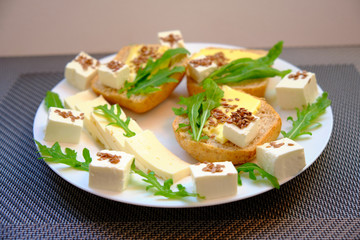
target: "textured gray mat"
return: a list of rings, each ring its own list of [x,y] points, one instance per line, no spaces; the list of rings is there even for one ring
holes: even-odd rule
[[[1,224],[0,237],[17,239],[42,238],[106,238],[110,237],[137,238],[177,238],[206,237],[259,238],[315,238],[360,239],[359,201],[360,173],[359,155],[360,141],[359,133],[360,121],[360,77],[353,65],[328,65],[326,66],[302,66],[300,68],[315,72],[319,83],[323,90],[329,92],[329,98],[333,101],[334,129],[328,145],[317,161],[308,169],[298,177],[282,186],[280,190],[274,190],[252,198],[232,203],[211,207],[187,209],[163,209],[139,207],[115,202],[92,195],[74,187],[57,176],[43,161],[39,160],[33,140],[32,129],[33,119],[38,106],[48,90],[63,78],[63,73],[36,73],[22,75],[0,103],[0,220]]]

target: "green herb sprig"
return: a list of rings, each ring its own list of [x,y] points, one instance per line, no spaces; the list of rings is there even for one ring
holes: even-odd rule
[[[85,162],[78,161],[77,159],[77,155],[76,151],[69,148],[66,148],[64,154],[62,151],[60,146],[58,142],[56,142],[53,146],[49,148],[45,145],[43,145],[39,142],[35,140],[35,142],[40,150],[38,152],[43,156],[38,159],[43,159],[48,162],[57,163],[61,163],[72,167],[76,169],[87,171],[89,171],[89,164],[91,163],[92,159],[90,156],[89,150],[86,148],[84,148],[82,153],[85,160]]]
[[[47,90],[46,96],[44,100],[46,108],[49,109],[51,107],[64,108],[63,104],[62,103],[58,94],[54,92],[48,91]]]
[[[210,74],[207,78],[212,79],[218,84],[224,84],[239,83],[247,80],[265,78],[279,76],[282,78],[291,72],[291,70],[280,71],[271,67],[276,59],[278,58],[282,51],[283,41],[280,41],[272,47],[269,51],[267,55],[261,58],[254,60],[250,58],[241,58],[233,61],[223,66]]]
[[[146,94],[161,90],[159,87],[160,86],[166,83],[179,81],[170,76],[176,73],[181,73],[185,71],[185,67],[181,66],[170,67],[173,61],[177,59],[181,58],[190,53],[185,48],[168,49],[160,58],[154,61],[150,57],[148,60],[144,68],[140,68],[137,73],[135,80],[132,82],[126,82],[123,88],[118,91],[121,93],[127,91],[127,95],[128,99],[132,95]]]
[[[300,111],[297,107],[297,118],[295,121],[291,116],[286,119],[292,121],[292,128],[289,132],[281,131],[282,136],[285,138],[295,139],[302,135],[312,135],[311,131],[307,131],[316,127],[321,126],[321,123],[315,121],[320,115],[324,113],[326,108],[331,105],[331,100],[328,99],[328,92],[324,92],[321,96],[317,98],[315,102],[305,107]]]
[[[193,140],[198,141],[201,139],[202,131],[205,124],[210,115],[211,110],[219,106],[220,106],[220,100],[224,97],[224,93],[213,80],[209,79],[205,79],[203,84],[204,92],[186,98],[181,96],[178,104],[188,107],[185,109],[181,107],[177,109],[178,108],[173,108],[173,110],[176,115],[180,115],[187,114],[188,116],[191,128],[191,133]],[[178,127],[184,127],[189,125],[182,124]]]
[[[171,187],[173,184],[173,180],[171,179],[166,180],[163,185],[161,185],[155,176],[154,172],[151,171],[151,172],[147,174],[140,170],[135,167],[135,161],[132,162],[131,169],[132,171],[137,174],[144,178],[143,181],[149,184],[146,188],[146,192],[147,191],[151,189],[155,189],[155,191],[154,195],[157,196],[163,196],[170,199],[174,199],[188,197],[195,197],[204,198],[195,193],[191,193],[187,192],[184,186],[180,184],[177,185],[177,187],[178,191],[173,191],[172,192]]]
[[[253,180],[255,180],[257,179],[254,171],[256,170],[263,178],[267,178],[276,189],[279,189],[280,187],[279,183],[276,177],[270,174],[254,163],[246,163],[237,167],[236,168],[238,172],[238,184],[241,185],[242,185],[242,183],[240,173],[243,172],[248,172],[249,174],[249,178]]]
[[[123,135],[127,137],[131,137],[136,135],[137,134],[129,129],[129,124],[131,119],[129,116],[125,121],[120,118],[122,111],[119,105],[118,104],[112,105],[108,110],[107,104],[101,106],[101,105],[94,108],[94,113],[100,115],[104,117],[109,121],[109,125],[114,125],[119,127],[123,129],[125,132]],[[115,106],[116,108],[116,113],[115,110]]]

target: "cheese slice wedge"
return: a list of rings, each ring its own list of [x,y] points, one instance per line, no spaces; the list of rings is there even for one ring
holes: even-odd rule
[[[87,130],[93,138],[97,141],[99,141],[104,144],[105,140],[103,136],[100,133],[95,125],[91,120],[91,114],[93,111],[94,107],[101,105],[108,104],[110,104],[101,96],[100,96],[92,100],[80,102],[76,104],[75,105],[75,109],[84,113],[85,116],[84,121],[84,125]],[[109,146],[104,146],[107,147]]]
[[[161,144],[154,134],[154,133],[149,130],[146,130],[142,132],[131,138],[127,138],[125,141],[126,152],[134,155],[136,167],[145,172],[153,171],[157,176],[161,178],[166,180],[172,178],[174,182],[176,182],[185,177],[190,175],[189,163],[185,162],[179,158],[169,151],[166,147]]]

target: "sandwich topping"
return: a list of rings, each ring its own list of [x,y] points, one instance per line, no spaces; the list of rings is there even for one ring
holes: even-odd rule
[[[169,35],[165,37],[161,37],[160,39],[165,42],[168,42],[169,43],[171,47],[176,43],[181,40],[182,40],[182,37],[178,35],[173,34],[169,34]]]
[[[189,62],[191,64],[195,67],[202,66],[204,67],[209,66],[213,63],[214,63],[218,66],[222,66],[226,64],[227,64],[228,60],[225,56],[223,52],[217,52],[216,54],[210,55],[205,56],[204,58],[194,59]]]
[[[114,60],[113,60],[107,64],[107,67],[113,71],[114,72],[115,72],[122,68],[125,64],[121,62]]]
[[[159,47],[155,46],[143,46],[139,49],[138,54],[138,56],[132,60],[131,59],[131,63],[135,66],[135,70],[138,71],[142,65],[146,63],[147,62],[149,58],[156,59],[158,59],[161,55],[158,51]]]
[[[94,59],[86,57],[85,55],[80,55],[74,60],[77,62],[81,65],[84,71],[85,71],[90,67],[94,69],[101,64],[100,63],[100,62],[96,60],[94,62]]]

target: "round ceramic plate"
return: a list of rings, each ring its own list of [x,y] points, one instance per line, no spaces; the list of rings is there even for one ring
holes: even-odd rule
[[[120,193],[106,191],[90,188],[88,185],[89,174],[85,171],[77,170],[62,164],[48,163],[49,167],[62,178],[77,187],[98,196],[120,202],[137,205],[154,207],[175,208],[208,206],[237,201],[261,194],[272,189],[272,185],[265,179],[259,177],[257,181],[253,181],[248,178],[248,174],[242,174],[242,186],[238,186],[238,193],[234,196],[209,200],[198,199],[194,197],[190,197],[179,200],[167,199],[161,196],[154,196],[152,191],[145,191],[146,183],[143,182],[140,176],[132,174],[128,188],[124,191]],[[176,141],[172,128],[172,123],[175,117],[172,111],[172,107],[178,107],[179,96],[188,96],[186,88],[186,78],[181,83],[175,90],[168,99],[155,108],[148,112],[143,114],[137,114],[125,109],[126,114],[136,120],[143,129],[149,129],[153,131],[161,143],[176,155],[185,161],[191,163],[197,162],[183,150]],[[333,116],[330,106],[323,115],[318,120],[323,125],[312,131],[313,135],[304,137],[296,141],[305,148],[306,165],[302,172],[306,170],[312,163],[314,163],[329,141],[332,130],[333,122]],[[279,79],[275,78],[270,80],[268,88],[266,92],[266,99],[275,109],[280,114],[283,124],[281,129],[287,131],[291,128],[291,124],[286,120],[288,116],[296,117],[296,110],[283,111],[276,103],[274,88]],[[42,101],[38,109],[34,120],[33,129],[34,139],[50,147],[54,142],[44,142],[44,133],[47,122],[47,111]],[[102,146],[93,140],[85,129],[84,130],[79,144],[61,144],[62,148],[68,147],[74,149],[78,152],[79,158],[82,159],[81,153],[83,148],[88,148],[91,152],[96,152],[102,149]],[[59,94],[62,100],[69,96],[75,94],[79,91],[73,87],[64,80],[61,81],[51,90]],[[197,43],[189,43],[185,46],[192,53],[196,52],[203,48],[208,47],[239,48],[240,47],[219,44]],[[275,62],[274,67],[280,70],[292,69],[293,70],[300,70],[286,61],[279,59]],[[195,191],[193,186],[191,177],[189,176],[176,183],[183,184],[190,193]],[[109,61],[116,55],[112,55],[100,60],[104,63]],[[296,176],[282,180],[279,184],[283,184]]]

